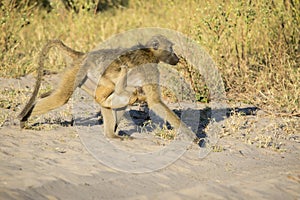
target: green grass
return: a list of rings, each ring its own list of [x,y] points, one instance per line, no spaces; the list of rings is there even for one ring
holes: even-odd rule
[[[96,14],[90,11],[81,10],[77,13],[65,9],[60,1],[53,1],[51,13],[32,6],[17,7],[10,3],[15,1],[3,0],[0,15],[1,30],[0,35],[0,45],[1,49],[0,58],[0,77],[19,77],[36,71],[36,60],[40,50],[47,40],[56,38],[60,39],[73,48],[83,51],[89,51],[111,35],[135,28],[144,27],[160,27],[172,29],[179,31],[198,42],[213,58],[222,74],[225,84],[228,98],[232,101],[241,101],[254,104],[262,108],[275,112],[288,113],[300,113],[300,84],[299,49],[300,5],[299,0],[291,1],[274,0],[236,1],[231,0],[217,1],[210,0],[206,1],[187,0],[161,1],[156,0],[150,1],[129,1],[129,7],[117,8]],[[51,56],[49,62],[54,64],[57,55]],[[51,70],[60,70],[55,65],[51,65]],[[194,77],[196,83],[199,77]],[[200,97],[206,99],[201,93]]]

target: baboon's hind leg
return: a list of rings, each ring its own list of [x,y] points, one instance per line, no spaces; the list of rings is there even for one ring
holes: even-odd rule
[[[55,90],[48,96],[44,96],[44,98],[39,99],[35,104],[32,110],[31,116],[40,115],[57,108],[67,103],[69,99],[72,95],[74,91],[75,86],[74,85],[76,73],[77,73],[77,69],[73,68],[66,71],[63,75],[60,83],[56,90]]]
[[[51,95],[41,99],[37,101],[33,109],[31,114],[32,116],[39,115],[46,113],[59,107],[63,105],[68,102],[69,98],[71,97],[72,93],[65,93],[65,91],[59,90],[54,91]]]
[[[68,102],[69,98],[71,97],[72,93],[67,93],[63,90],[60,88],[48,95],[48,93],[34,104],[32,106],[29,110],[29,111],[20,121],[20,127],[23,128],[24,128],[27,121],[30,116],[34,116],[39,115],[46,113],[63,105]]]

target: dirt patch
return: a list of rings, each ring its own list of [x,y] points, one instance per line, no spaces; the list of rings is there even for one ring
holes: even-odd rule
[[[58,110],[34,120],[40,123],[32,127],[40,127],[40,130],[20,130],[15,117],[30,90],[25,88],[32,82],[32,78],[24,79],[1,80],[2,91],[21,90],[13,95],[17,98],[8,103],[12,106],[1,108],[0,149],[0,199],[7,199],[197,199],[201,198],[216,199],[248,199],[252,198],[275,199],[295,199],[300,198],[300,170],[299,118],[280,118],[268,115],[260,111],[253,113],[243,113],[234,108],[224,121],[224,126],[219,135],[220,139],[208,156],[203,159],[199,158],[199,146],[194,142],[182,157],[169,166],[154,172],[137,174],[121,172],[105,166],[88,152],[80,139],[76,126],[71,126],[72,114],[68,105]],[[138,151],[150,150],[163,147],[166,143],[156,141],[164,141],[151,134],[147,134],[143,132],[140,139],[128,140],[116,140],[112,142],[125,150],[132,149]],[[96,127],[102,128],[101,122]],[[67,126],[59,122],[66,122]],[[205,126],[202,130],[205,133]],[[96,119],[86,119],[87,121]]]

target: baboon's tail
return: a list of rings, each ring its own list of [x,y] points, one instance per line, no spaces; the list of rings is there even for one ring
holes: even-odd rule
[[[44,61],[49,52],[51,48],[55,46],[62,50],[74,59],[76,59],[84,55],[84,54],[85,53],[74,50],[67,46],[61,41],[56,39],[57,40],[50,40],[43,48],[40,54],[39,59],[38,65],[36,82],[34,90],[31,97],[23,109],[18,116],[18,119],[19,117],[21,123],[20,124],[21,128],[25,127],[24,126],[24,123],[27,121],[30,116],[35,104],[36,100],[41,84],[42,78],[44,71]]]

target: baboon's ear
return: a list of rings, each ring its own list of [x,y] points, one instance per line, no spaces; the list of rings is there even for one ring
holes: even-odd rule
[[[158,50],[159,46],[159,41],[155,39],[152,43],[152,47],[154,50]]]

